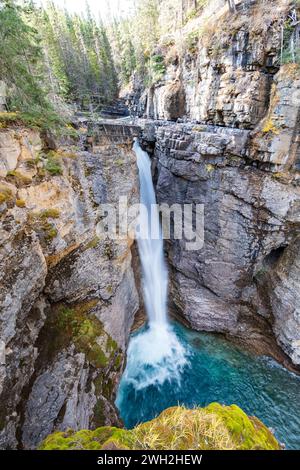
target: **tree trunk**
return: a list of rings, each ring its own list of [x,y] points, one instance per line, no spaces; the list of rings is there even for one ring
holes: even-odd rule
[[[184,0],[181,0],[181,27],[183,27],[184,23]]]
[[[236,12],[236,9],[235,0],[227,0],[229,7],[230,12]]]
[[[3,112],[7,110],[6,101],[6,86],[5,82],[0,80],[0,112]]]

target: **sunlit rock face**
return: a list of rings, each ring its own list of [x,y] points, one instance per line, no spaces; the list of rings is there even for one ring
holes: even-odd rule
[[[1,365],[1,406],[0,440],[2,448],[35,447],[53,429],[81,428],[104,424],[115,424],[119,422],[113,403],[115,391],[122,368],[124,353],[133,319],[139,303],[131,261],[131,240],[116,241],[99,237],[95,229],[100,217],[99,204],[107,202],[118,204],[119,196],[127,196],[129,205],[139,201],[139,195],[136,163],[131,147],[138,130],[127,130],[122,126],[91,128],[87,139],[83,134],[82,140],[89,142],[88,151],[81,150],[77,141],[56,142],[56,151],[45,148],[47,144],[38,133],[24,129],[0,130],[0,228],[1,238],[0,251],[1,279],[0,302],[0,339],[5,350],[5,364]]]

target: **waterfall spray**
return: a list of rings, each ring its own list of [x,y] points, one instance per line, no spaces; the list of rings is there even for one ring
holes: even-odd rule
[[[140,390],[146,387],[162,385],[166,380],[179,382],[182,370],[187,363],[187,354],[168,321],[167,312],[167,297],[168,277],[164,259],[163,240],[160,224],[151,172],[151,162],[147,153],[142,150],[137,140],[133,148],[136,154],[139,172],[140,188],[140,201],[146,210],[140,212],[139,224],[143,229],[143,236],[137,233],[138,248],[142,267],[144,300],[148,318],[148,326],[146,330],[131,339],[128,350],[128,361],[122,380],[132,384],[135,390]],[[118,397],[118,402],[122,402],[122,392]]]

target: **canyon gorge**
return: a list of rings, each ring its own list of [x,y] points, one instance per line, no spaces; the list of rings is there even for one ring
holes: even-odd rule
[[[269,356],[297,376],[300,370],[300,65],[281,60],[283,28],[295,7],[295,1],[262,1],[237,2],[237,12],[229,12],[226,1],[211,2],[172,35],[168,32],[157,46],[154,56],[163,58],[164,66],[157,81],[148,85],[137,73],[107,114],[129,113],[130,117],[115,120],[77,114],[71,120],[76,133],[64,136],[14,123],[0,127],[0,399],[6,405],[0,408],[0,448],[6,449],[77,448],[72,434],[88,428],[87,448],[135,448],[134,431],[123,431],[122,438],[111,429],[123,427],[115,402],[120,381],[126,365],[126,356],[131,332],[145,323],[145,309],[137,244],[131,237],[121,240],[99,235],[97,227],[103,218],[101,203],[118,206],[120,197],[127,197],[129,206],[140,202],[139,173],[133,146],[136,139],[149,155],[157,203],[204,205],[204,245],[201,250],[187,251],[183,240],[164,240],[165,260],[169,274],[168,303],[169,317],[197,332],[220,334],[235,345],[258,356]],[[266,427],[252,417],[247,425],[257,429],[249,448],[258,448],[266,441],[266,449],[280,447]],[[249,418],[236,408],[212,406],[207,411],[225,419],[228,413],[245,423]],[[108,434],[98,436],[101,447],[94,447],[89,441],[101,426],[108,426]],[[300,31],[297,25],[289,28],[300,48]],[[172,421],[175,409],[158,417]],[[181,408],[184,418],[189,423],[188,411]],[[186,2],[187,11],[192,12],[192,2]]]

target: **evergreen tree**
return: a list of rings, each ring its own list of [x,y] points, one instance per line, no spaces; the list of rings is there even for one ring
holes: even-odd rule
[[[49,105],[45,97],[45,91],[42,86],[43,79],[41,63],[42,51],[37,30],[29,25],[29,19],[32,12],[30,4],[26,8],[19,6],[14,0],[0,0],[0,79],[5,82],[9,90],[8,105],[10,109],[17,109],[25,111],[34,109],[48,107]],[[27,18],[28,22],[23,21]]]

